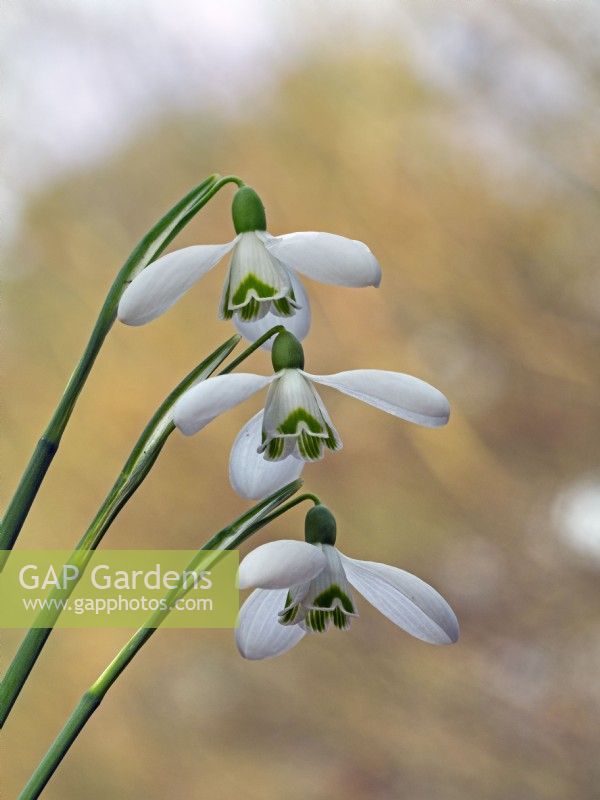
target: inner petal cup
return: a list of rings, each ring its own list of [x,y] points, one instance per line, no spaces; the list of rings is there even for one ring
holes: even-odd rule
[[[306,631],[325,632],[331,623],[341,630],[345,630],[350,626],[351,618],[357,616],[350,587],[337,548],[324,544],[321,549],[326,561],[326,567],[321,571],[307,584],[291,588],[286,599],[286,606],[279,614],[281,623],[285,625],[300,624]]]
[[[268,252],[263,242],[255,232],[246,232],[241,235],[234,249],[224,287],[220,308],[220,318],[229,319],[237,312],[244,322],[262,318],[270,310],[279,316],[289,316],[293,314],[296,306],[290,275],[286,267]]]
[[[270,388],[265,407],[262,432],[262,443],[259,449],[267,460],[277,461],[292,454],[306,461],[314,461],[323,458],[323,446],[336,451],[341,445],[339,437],[312,385],[297,369],[286,369],[277,375]]]

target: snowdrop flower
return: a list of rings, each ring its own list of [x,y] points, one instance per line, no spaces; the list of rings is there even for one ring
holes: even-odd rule
[[[434,427],[444,425],[449,419],[449,403],[442,393],[420,379],[401,373],[378,370],[353,370],[330,375],[313,375],[304,371],[304,356],[301,344],[290,332],[284,331],[275,338],[271,356],[275,374],[271,376],[237,373],[210,378],[189,389],[174,406],[174,424],[186,435],[194,434],[223,412],[239,404],[261,389],[269,387],[264,411],[252,418],[238,435],[230,456],[230,478],[233,488],[244,498],[261,498],[299,476],[304,462],[322,459],[325,448],[335,452],[342,447],[341,439],[314,384],[329,386],[395,416],[423,426]]]
[[[286,540],[273,542],[260,546],[243,559],[239,569],[239,589],[257,587],[242,606],[236,631],[236,644],[243,657],[256,660],[280,655],[293,647],[308,633],[322,633],[332,624],[340,630],[347,630],[357,613],[351,586],[393,623],[417,638],[433,644],[455,643],[459,635],[459,625],[454,613],[446,601],[430,586],[412,574],[388,565],[348,558],[335,547],[336,523],[331,511],[318,504],[306,516],[305,542]]]
[[[323,232],[300,232],[277,237],[267,234],[265,210],[257,193],[246,185],[236,192],[232,206],[233,221],[237,237],[229,243],[214,245],[199,245],[177,250],[158,259],[137,275],[122,295],[118,308],[118,319],[129,325],[142,325],[156,318],[169,308],[231,250],[232,255],[222,295],[219,312],[222,319],[235,318],[236,327],[247,339],[254,340],[286,317],[290,318],[286,325],[300,339],[304,338],[310,326],[310,308],[307,295],[295,272],[325,283],[354,287],[378,286],[381,278],[380,266],[368,247],[361,242]]]

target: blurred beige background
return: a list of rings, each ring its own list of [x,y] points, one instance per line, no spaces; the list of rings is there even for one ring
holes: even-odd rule
[[[345,442],[342,453],[304,471],[305,483],[337,512],[340,548],[352,556],[395,563],[433,583],[452,603],[462,623],[462,637],[454,648],[435,648],[413,640],[365,605],[349,634],[314,635],[279,660],[251,664],[238,657],[231,631],[160,631],[112,690],[43,796],[50,800],[196,798],[481,800],[588,800],[599,797],[600,623],[599,308],[599,9],[585,2],[250,2],[27,0],[1,8],[5,108],[0,123],[4,176],[0,204],[4,219],[3,386],[3,502],[9,495],[80,353],[112,276],[139,237],[175,200],[210,172],[236,172],[263,195],[271,232],[323,229],[365,240],[379,257],[385,276],[378,292],[309,285],[315,321],[305,347],[310,371],[327,372],[366,366],[412,372],[444,390],[454,411],[448,428],[432,431],[410,426],[324,389],[323,395]],[[116,325],[106,343],[18,545],[68,547],[77,541],[155,406],[190,368],[232,332],[215,318],[223,265],[158,322],[135,330]],[[173,435],[153,472],[110,530],[104,544],[115,547],[194,547],[245,507],[227,485],[227,452],[240,425],[260,406],[258,399],[218,420],[193,440]],[[130,634],[125,631],[56,631],[2,734],[2,798],[13,799],[82,693]],[[229,188],[179,236],[176,246],[230,239]],[[292,514],[256,539],[302,535],[302,512]],[[13,655],[21,634],[5,630],[0,637],[3,667]],[[247,366],[268,371],[268,357],[261,352]]]

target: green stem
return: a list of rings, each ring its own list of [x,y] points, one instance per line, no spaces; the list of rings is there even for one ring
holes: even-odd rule
[[[68,563],[77,566],[82,576],[94,550],[98,547],[115,518],[147,476],[174,427],[171,417],[171,411],[175,403],[184,392],[194,384],[209,377],[233,350],[240,340],[240,335],[234,335],[185,377],[160,405],[139,438],[116,481],[74,551]],[[26,634],[0,685],[0,729],[4,725],[60,614],[61,602],[70,596],[78,581],[71,581],[66,589],[58,588],[50,592],[49,599],[59,601],[48,605],[55,610],[49,614],[48,607],[40,614],[39,621],[43,613],[43,626],[34,624]],[[281,330],[282,326],[275,326],[250,345],[219,374],[227,374],[240,364],[266,341]]]
[[[171,417],[171,410],[178,398],[193,384],[210,376],[214,371],[230,354],[240,341],[240,335],[234,335],[189,373],[168,396],[157,410],[139,438],[116,481],[74,550],[69,562],[78,565],[81,576],[94,551],[99,545],[115,518],[147,476],[174,427]],[[26,634],[0,685],[0,729],[6,720],[45,644],[60,613],[60,603],[50,615],[47,609],[40,613],[37,621],[43,618],[42,628],[36,623]],[[68,589],[56,589],[50,593],[50,598],[58,600],[67,599],[77,584],[74,580]]]
[[[166,609],[154,612],[143,627],[136,632],[84,695],[19,796],[18,800],[34,800],[38,798],[79,734],[98,707],[111,687],[170,612],[170,607],[174,599],[181,596],[181,586],[166,594]],[[276,508],[301,487],[301,481],[295,481],[272,495],[205,543],[189,564],[185,571],[197,570],[202,564],[202,550],[234,550],[247,539],[270,522],[274,515],[268,513],[272,508]],[[303,499],[312,499],[311,495],[304,495],[274,512],[279,515]]]
[[[309,500],[313,502],[315,506],[322,504],[320,500],[316,495],[309,493],[304,493],[285,505],[277,509],[277,511],[273,512],[265,522],[267,524],[273,521],[278,517],[285,513],[304,501]]]
[[[285,330],[284,325],[276,325],[256,340],[250,345],[235,359],[225,368],[220,373],[221,375],[230,373],[246,359],[250,355],[254,352],[264,343],[273,336]]]
[[[61,438],[76,403],[103,343],[115,320],[118,303],[126,285],[138,273],[161,254],[176,235],[211,198],[226,184],[234,183],[241,187],[244,183],[235,176],[225,176],[211,175],[183,198],[146,234],[133,251],[117,275],[107,295],[82,356],[69,380],[62,396],[22,476],[14,495],[8,505],[0,526],[0,573],[7,560],[52,461],[58,449]]]

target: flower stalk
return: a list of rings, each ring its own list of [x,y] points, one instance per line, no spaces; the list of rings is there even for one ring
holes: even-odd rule
[[[243,182],[235,176],[221,177],[215,174],[208,177],[171,208],[141,240],[132,252],[118,273],[107,295],[82,356],[70,378],[62,396],[26,467],[15,492],[5,511],[0,527],[0,573],[7,560],[58,448],[72,412],[107,335],[115,321],[118,304],[124,290],[134,277],[158,257],[173,239],[206,203],[226,184],[231,183],[242,186]]]
[[[35,800],[39,796],[75,741],[114,683],[168,615],[173,604],[187,593],[190,585],[185,586],[181,577],[178,585],[165,596],[164,607],[152,613],[146,624],[137,631],[93,684],[84,694],[60,733],[55,740],[19,796],[18,800]],[[204,554],[206,550],[223,551],[235,549],[274,518],[302,500],[312,497],[305,494],[286,506],[282,505],[302,486],[301,481],[295,481],[274,493],[208,540],[195,555],[183,572],[201,571],[208,568],[219,557],[218,553]]]
[[[181,395],[191,386],[209,377],[234,349],[241,339],[240,335],[234,335],[186,376],[161,404],[142,433],[114,484],[85,533],[74,550],[67,564],[77,566],[81,578],[93,552],[99,545],[115,518],[147,476],[175,427],[172,421],[172,407]],[[30,628],[22,642],[0,685],[0,729],[6,720],[41,652],[61,612],[62,602],[70,596],[79,581],[71,581],[67,588],[56,588],[49,595],[50,602],[48,607],[54,609],[51,626]],[[279,330],[277,326],[248,347],[223,370],[221,374],[229,373]],[[41,614],[48,620],[47,607]]]

